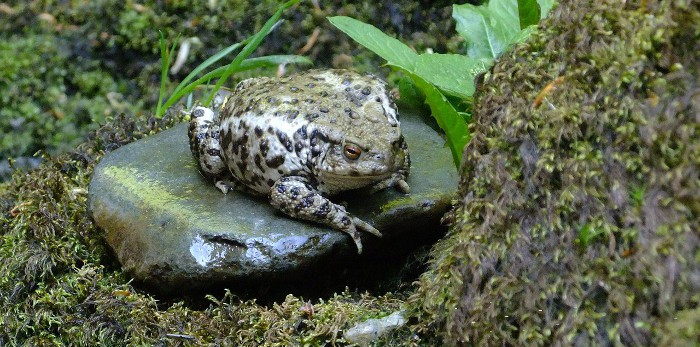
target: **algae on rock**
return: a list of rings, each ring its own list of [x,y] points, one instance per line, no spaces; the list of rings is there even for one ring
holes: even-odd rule
[[[434,248],[430,270],[422,276],[417,293],[409,300],[419,318],[416,329],[427,334],[437,332],[447,345],[653,345],[698,330],[698,319],[692,318],[684,329],[670,329],[677,314],[694,317],[700,300],[700,68],[700,1],[661,1],[634,2],[590,1],[562,1],[551,17],[531,39],[503,58],[487,73],[475,96],[473,137],[466,150],[460,190],[463,198],[455,211],[452,232]]]

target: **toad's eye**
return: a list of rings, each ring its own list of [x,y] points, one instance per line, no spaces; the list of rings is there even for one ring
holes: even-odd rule
[[[354,160],[358,159],[362,151],[357,145],[351,144],[346,144],[344,147],[344,155],[349,159]]]

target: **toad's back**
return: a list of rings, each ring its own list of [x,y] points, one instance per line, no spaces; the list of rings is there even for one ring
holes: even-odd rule
[[[265,78],[249,79],[241,82],[222,108],[220,132],[224,159],[234,177],[249,188],[261,194],[267,194],[276,180],[287,175],[305,175],[319,182],[321,189],[330,193],[369,184],[362,180],[360,171],[341,189],[335,189],[322,179],[322,160],[330,145],[342,143],[346,138],[363,139],[370,145],[380,143],[376,148],[383,148],[385,144],[397,141],[400,136],[396,110],[383,82],[372,76],[364,76],[344,70],[312,70],[305,73],[279,79]],[[343,165],[352,166],[352,163],[337,163]]]

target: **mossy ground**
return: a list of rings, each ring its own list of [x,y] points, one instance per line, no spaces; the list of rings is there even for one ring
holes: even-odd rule
[[[427,334],[439,333],[447,345],[666,345],[698,345],[700,291],[700,127],[700,1],[563,1],[540,33],[502,59],[487,73],[475,99],[473,138],[467,148],[460,189],[463,198],[454,214],[456,222],[449,236],[434,247],[431,269],[420,278],[418,291],[410,301]]]

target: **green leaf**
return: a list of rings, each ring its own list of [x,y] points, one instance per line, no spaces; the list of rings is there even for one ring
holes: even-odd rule
[[[518,10],[519,14],[520,28],[525,28],[531,25],[537,25],[540,19],[540,7],[537,0],[518,0]]]
[[[389,64],[402,67],[402,68],[413,71],[415,67],[414,65],[418,56],[411,48],[394,38],[387,35],[377,28],[373,26],[351,18],[343,16],[328,17],[328,20],[335,26],[356,41],[386,60]]]
[[[159,39],[161,58],[161,82],[158,102],[156,110],[156,117],[161,118],[162,114],[166,108],[162,106],[162,102],[165,92],[167,81],[167,72],[172,62],[173,58],[173,54],[177,46],[177,42],[179,38],[179,35],[174,41],[172,45],[170,50],[168,50],[166,45],[165,40],[163,33],[159,30],[160,39]]]
[[[457,24],[456,28],[458,32],[467,42],[467,54],[473,58],[486,58],[495,59],[508,48],[516,34],[521,30],[518,9],[518,0],[492,0],[485,6],[475,6],[470,4],[458,5],[453,5],[453,17]]]
[[[434,86],[419,76],[407,70],[403,70],[426,95],[426,103],[430,106],[433,116],[442,130],[445,131],[448,147],[450,148],[455,166],[458,168],[461,164],[462,152],[470,138],[470,134],[466,124],[461,116],[454,108],[443,94]]]
[[[539,19],[544,18],[553,6],[555,0],[490,0],[487,5],[475,6],[470,4],[458,5],[453,5],[453,17],[457,24],[457,30],[467,43],[467,56],[474,58],[486,58],[495,59],[510,47],[513,43],[521,41],[528,37],[530,33],[534,31]]]
[[[226,56],[235,50],[244,45],[248,43],[252,38],[252,37],[241,42],[235,43],[224,49],[215,54],[207,59],[202,63],[196,67],[181,81],[173,92],[174,95],[179,92],[181,88],[185,87],[192,79],[207,68]]]
[[[541,19],[545,18],[553,7],[556,2],[556,0],[537,0],[538,3],[540,7],[540,19]]]
[[[530,26],[520,31],[512,40],[513,44],[525,41],[530,35],[531,34],[537,30],[537,26]]]
[[[444,93],[465,99],[471,96],[475,92],[474,79],[476,75],[486,70],[491,63],[491,60],[479,59],[474,59],[463,55],[451,54],[421,54],[418,58],[413,72],[438,88]]]
[[[408,76],[403,76],[398,82],[398,86],[400,95],[399,102],[401,103],[417,109],[423,107],[425,100],[425,94],[419,89],[417,87]]]
[[[348,17],[329,17],[329,21],[356,41],[374,52],[386,60],[391,65],[415,73],[434,85],[444,92],[448,94],[464,98],[471,96],[474,91],[473,79],[475,75],[485,70],[490,62],[484,60],[468,58],[462,55],[450,54],[417,54],[407,46],[396,39],[385,34],[373,26]]]

